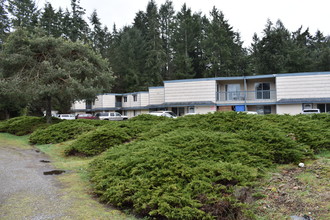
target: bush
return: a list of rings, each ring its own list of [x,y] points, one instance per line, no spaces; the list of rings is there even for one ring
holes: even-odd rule
[[[18,117],[10,119],[5,121],[0,124],[0,132],[5,132],[19,136],[29,134],[33,132],[39,128],[45,128],[49,126],[50,125],[46,123],[46,119],[42,117],[24,116],[20,116],[22,117]],[[59,122],[59,119],[58,119],[53,118],[53,123],[55,123]]]
[[[87,120],[65,120],[57,124],[52,125],[45,129],[39,129],[32,134],[29,139],[30,143],[35,144],[41,144],[58,143],[66,141],[72,139],[76,138],[81,134],[92,130],[96,128],[94,122],[91,123]]]
[[[130,141],[134,140],[140,137],[143,132],[148,132],[160,122],[168,120],[164,117],[160,117],[147,115],[141,115],[129,120],[120,122],[109,122],[105,125],[94,131],[88,133],[79,137],[76,141],[69,145],[65,152],[66,156],[67,155],[94,156],[101,153],[106,150],[114,146]]]
[[[153,125],[149,124],[149,129],[144,129],[134,132],[138,140],[127,144],[111,148],[90,164],[89,174],[95,190],[102,201],[121,207],[131,207],[137,213],[154,217],[173,219],[239,219],[244,218],[245,213],[249,213],[243,199],[233,193],[243,187],[253,186],[256,180],[263,175],[266,169],[276,164],[297,162],[313,154],[310,148],[317,149],[326,145],[329,129],[325,127],[327,116],[318,117],[294,116],[285,115],[281,116],[262,116],[231,112],[229,113],[218,113],[179,118],[174,120],[159,121]],[[309,131],[319,139],[309,137]],[[132,129],[127,126],[128,130]]]

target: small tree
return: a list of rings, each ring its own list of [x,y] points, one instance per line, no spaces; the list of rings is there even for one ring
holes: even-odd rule
[[[78,42],[73,42],[60,38],[49,37],[37,30],[34,34],[30,34],[23,29],[19,29],[10,35],[0,55],[0,72],[3,72],[2,76],[2,80],[8,82],[12,79],[17,78],[21,79],[20,88],[17,92],[17,94],[21,93],[28,94],[29,102],[43,102],[46,110],[47,122],[51,123],[51,113],[53,100],[60,101],[64,98],[72,103],[77,100],[86,99],[94,99],[97,94],[110,89],[113,79],[112,72],[109,67],[109,63],[89,47]]]

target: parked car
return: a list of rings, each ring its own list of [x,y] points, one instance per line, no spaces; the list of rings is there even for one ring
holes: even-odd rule
[[[96,120],[99,118],[95,116],[94,116],[91,114],[78,114],[76,117],[76,119],[91,119]]]
[[[97,113],[96,116],[97,117],[101,120],[108,120],[117,121],[126,120],[129,118],[126,116],[124,116],[117,112],[100,112],[102,113]]]
[[[177,118],[176,114],[170,111],[157,111],[153,112],[148,113],[151,115],[158,116],[162,116],[172,118]]]
[[[258,112],[254,111],[242,111],[243,113],[250,114],[258,114]]]
[[[318,109],[304,109],[302,112],[302,114],[316,114],[320,113],[320,110]]]
[[[74,120],[75,119],[75,115],[71,114],[60,114],[59,113],[58,118],[66,120]]]

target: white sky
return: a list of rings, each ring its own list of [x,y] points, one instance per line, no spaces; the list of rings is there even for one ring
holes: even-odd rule
[[[193,12],[200,12],[208,16],[213,6],[222,11],[225,17],[233,28],[234,31],[240,32],[245,48],[251,45],[253,33],[257,33],[259,37],[266,24],[268,17],[274,24],[279,18],[290,32],[295,31],[302,25],[304,29],[309,28],[311,34],[315,34],[316,30],[322,31],[324,35],[330,35],[330,0],[313,0],[315,1],[305,0],[173,0],[175,11],[179,11],[184,2],[191,8]],[[149,0],[80,0],[80,4],[86,11],[86,15],[89,17],[95,8],[96,9],[102,24],[107,26],[111,31],[115,22],[118,30],[125,25],[131,25],[138,10],[146,11],[146,7]],[[71,9],[70,0],[35,0],[41,9],[47,1],[51,3],[53,7],[57,9],[61,6],[63,9],[67,8]],[[156,0],[158,9],[166,0]]]

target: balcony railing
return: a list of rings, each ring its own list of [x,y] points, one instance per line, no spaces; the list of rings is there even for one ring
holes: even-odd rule
[[[224,102],[233,102],[250,101],[263,102],[276,100],[276,91],[274,90],[259,90],[255,91],[243,91],[223,92],[217,92],[217,101]]]
[[[115,105],[115,107],[122,107],[122,102],[116,102]]]

